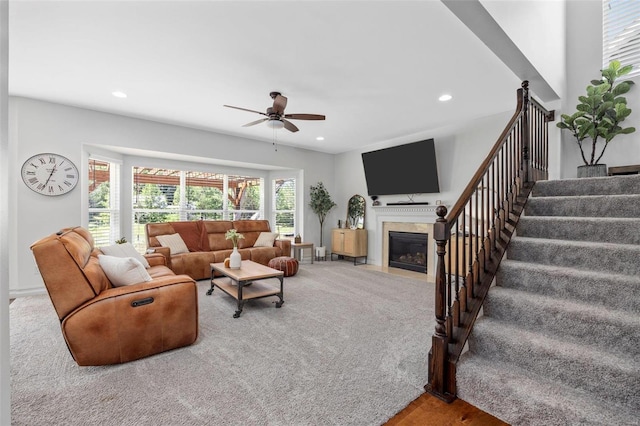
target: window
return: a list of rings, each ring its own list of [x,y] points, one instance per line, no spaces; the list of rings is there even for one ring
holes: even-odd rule
[[[296,180],[292,178],[290,179],[277,179],[272,181],[273,195],[272,205],[274,206],[273,215],[275,225],[275,229],[283,238],[292,237],[296,234],[295,214],[296,208]]]
[[[214,173],[139,167],[133,167],[133,244],[142,252],[146,247],[145,225],[148,223],[196,220],[219,220],[258,219],[262,218],[263,194],[263,179],[258,177],[228,175]]]
[[[634,0],[603,0],[603,67],[607,67],[612,60],[618,60],[623,65],[633,65],[633,69],[628,77],[640,75],[640,1]]]
[[[121,238],[120,219],[120,201],[119,197],[120,189],[120,165],[114,162],[90,158],[89,163],[88,189],[89,191],[89,215],[88,228],[94,239],[95,247],[105,246],[113,244],[117,239]]]

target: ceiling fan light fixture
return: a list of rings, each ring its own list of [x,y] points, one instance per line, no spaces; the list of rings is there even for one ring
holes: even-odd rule
[[[275,119],[271,119],[267,121],[267,126],[274,129],[280,129],[284,128],[284,122],[280,121],[282,120]]]

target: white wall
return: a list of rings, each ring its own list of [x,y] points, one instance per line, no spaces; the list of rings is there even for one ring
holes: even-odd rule
[[[365,227],[368,231],[368,263],[381,266],[382,254],[382,247],[378,247],[376,241],[382,241],[376,233],[376,213],[371,206],[372,201],[367,194],[367,189],[361,157],[361,153],[373,150],[431,138],[435,140],[436,155],[441,193],[415,196],[414,201],[428,202],[434,206],[437,200],[450,207],[457,199],[506,126],[514,111],[509,111],[504,113],[483,118],[457,126],[444,127],[425,133],[405,137],[370,146],[360,150],[356,150],[336,155],[335,162],[335,174],[336,190],[334,200],[338,205],[332,222],[327,222],[332,228],[337,226],[337,220],[346,220],[346,205],[349,198],[355,194],[363,195],[367,200]],[[408,201],[405,195],[381,196],[379,200],[383,206],[388,202]],[[425,222],[433,222],[435,218],[432,214]],[[514,110],[515,106],[516,93],[514,88]]]
[[[586,88],[591,80],[599,78],[602,65],[602,5],[600,1],[567,1],[567,95],[562,105],[560,113],[573,114],[576,110],[578,97],[586,93]],[[633,134],[617,136],[609,145],[600,162],[612,166],[636,165],[640,163],[640,135],[638,130]],[[561,177],[566,178],[572,178],[577,176],[577,166],[583,164],[578,146],[568,131],[562,131],[562,164]],[[633,126],[640,130],[640,77],[634,77],[636,84],[626,96],[629,108],[633,110],[632,114],[624,122],[625,127]],[[585,154],[590,154],[590,149]]]
[[[271,144],[220,134],[66,106],[13,96],[9,101],[9,148],[15,160],[10,166],[10,188],[17,189],[10,202],[11,210],[9,215],[10,247],[15,256],[9,260],[11,273],[10,293],[17,296],[42,291],[43,285],[29,248],[33,242],[64,227],[85,223],[86,199],[80,187],[61,197],[46,197],[29,190],[20,179],[20,166],[31,155],[42,152],[54,152],[64,155],[77,164],[82,175],[87,173],[86,157],[92,146],[133,148],[149,152],[158,151],[170,158],[172,154],[179,158],[186,155],[211,160],[231,161],[304,171],[304,188],[303,235],[306,240],[319,242],[319,225],[316,217],[308,208],[308,185],[321,180],[334,194],[333,155],[279,145],[277,152]],[[125,156],[125,164],[132,164]]]
[[[529,1],[479,0],[482,4],[509,37],[518,47],[545,80],[561,98],[565,92],[565,33],[566,29],[565,16],[565,0]]]

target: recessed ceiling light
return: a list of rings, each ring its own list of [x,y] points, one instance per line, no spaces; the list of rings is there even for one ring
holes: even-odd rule
[[[112,94],[114,97],[123,98],[127,98],[127,94],[121,91],[116,91],[112,92]]]
[[[448,101],[452,99],[452,96],[448,94],[442,94],[438,99],[439,101],[444,102]]]
[[[323,136],[319,136],[315,138],[317,139],[315,140],[319,141],[323,141],[325,138]]]

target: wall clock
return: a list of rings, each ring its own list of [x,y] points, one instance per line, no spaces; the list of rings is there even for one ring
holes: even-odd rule
[[[77,167],[70,160],[63,156],[52,153],[41,153],[33,156],[26,160],[23,165],[21,171],[21,175],[24,182],[30,189],[37,193],[48,196],[57,196],[65,194],[74,189],[79,180],[79,175]]]

